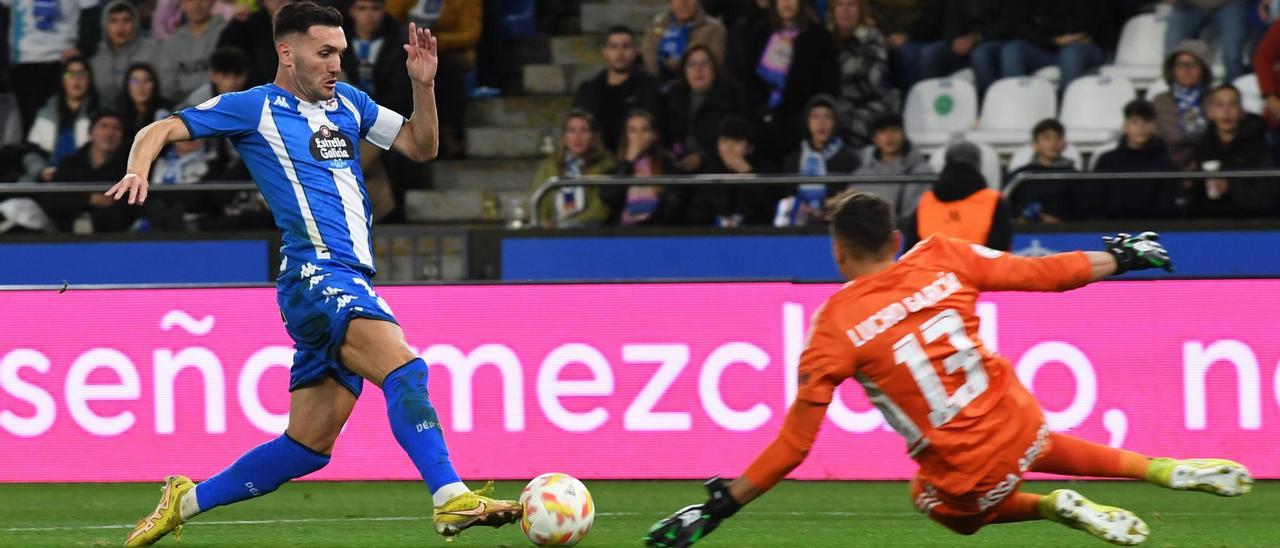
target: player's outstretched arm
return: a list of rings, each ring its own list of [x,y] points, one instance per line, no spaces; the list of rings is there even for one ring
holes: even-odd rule
[[[1113,267],[1111,272],[1101,273],[1098,265],[1099,261],[1091,257],[1091,262],[1094,263],[1095,280],[1114,274],[1118,275],[1131,271],[1161,268],[1168,272],[1173,272],[1173,264],[1169,253],[1158,240],[1158,233],[1147,231],[1134,236],[1124,233],[1102,237],[1107,250],[1102,253],[1110,257]]]
[[[104,193],[117,201],[127,194],[129,204],[143,204],[147,196],[149,172],[153,162],[164,147],[173,142],[189,140],[191,136],[185,124],[176,115],[154,122],[146,126],[137,133],[129,153],[126,173],[122,179]]]
[[[412,160],[423,161],[434,159],[438,153],[439,130],[434,91],[434,82],[438,66],[438,56],[437,41],[428,29],[418,28],[414,22],[409,25],[409,43],[404,46],[407,54],[406,67],[411,83],[414,108],[410,118],[397,135],[393,145],[396,150]]]

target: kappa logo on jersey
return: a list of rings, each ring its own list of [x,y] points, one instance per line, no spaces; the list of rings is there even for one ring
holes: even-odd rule
[[[277,96],[274,101],[273,105],[288,109],[289,105],[286,99],[282,96]]]
[[[323,124],[311,137],[310,150],[314,158],[318,161],[328,163],[331,169],[341,169],[347,167],[354,158],[354,146],[349,138],[338,130]]]

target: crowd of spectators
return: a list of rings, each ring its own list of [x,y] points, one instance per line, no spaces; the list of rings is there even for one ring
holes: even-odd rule
[[[922,198],[938,205],[969,197],[991,203],[983,214],[1028,223],[1140,218],[1274,216],[1280,213],[1280,187],[1266,181],[1038,182],[1019,186],[1014,195],[997,197],[976,191],[975,181],[997,191],[1019,173],[1092,169],[1099,172],[1213,170],[1273,167],[1280,153],[1280,25],[1273,26],[1272,2],[1252,0],[1165,0],[1161,2],[1091,0],[672,0],[647,28],[610,28],[601,47],[606,69],[576,91],[571,121],[593,113],[603,149],[591,149],[599,173],[609,172],[607,155],[624,164],[636,151],[618,138],[633,120],[656,121],[661,150],[650,163],[659,169],[612,171],[636,176],[770,173],[794,175],[928,175],[945,165],[935,184],[858,183],[852,187],[888,198],[904,225],[914,223]],[[979,96],[994,81],[1056,67],[1059,96],[1074,79],[1097,71],[1114,53],[1121,28],[1131,16],[1157,9],[1167,21],[1162,79],[1167,89],[1133,101],[1113,114],[1125,129],[1116,142],[1081,161],[1079,154],[1067,156],[1066,128],[1057,119],[1040,120],[1026,138],[1034,153],[1026,165],[1011,165],[995,180],[981,169],[983,162],[966,144],[934,166],[905,130],[901,114],[903,98],[914,83],[971,68]],[[796,226],[822,222],[822,204],[848,185],[805,184],[769,187],[730,180],[689,186],[634,185],[625,192],[566,186],[542,205],[540,218],[545,226],[579,227],[604,224],[753,225]],[[1240,91],[1228,84],[1248,69],[1251,60],[1266,102],[1265,118],[1243,111]],[[535,189],[549,177],[572,178],[588,173],[571,162],[572,148],[561,146],[531,181]],[[985,232],[997,242],[1006,240],[1007,230]]]
[[[135,134],[148,124],[224,93],[238,91],[274,80],[278,58],[272,35],[272,16],[287,0],[5,0],[0,22],[8,39],[0,68],[0,97],[12,97],[0,104],[0,182],[71,183],[111,183],[123,176],[129,146]],[[369,93],[379,103],[409,117],[413,107],[404,62],[405,27],[410,20],[432,29],[441,49],[437,89],[442,135],[442,157],[464,156],[463,121],[467,96],[465,76],[472,71],[481,28],[480,0],[321,0],[345,12],[349,46],[343,58],[344,79]],[[271,227],[271,218],[257,193],[223,193],[185,192],[153,197],[144,209],[117,206],[100,195],[42,193],[22,197],[0,196],[46,212],[47,226],[3,225],[10,229],[110,232],[154,228]],[[227,140],[199,140],[173,144],[163,151],[150,172],[153,185],[182,185],[211,181],[248,180],[247,170]],[[405,187],[424,178],[425,167],[397,153],[363,146],[365,179],[376,216],[401,219]]]

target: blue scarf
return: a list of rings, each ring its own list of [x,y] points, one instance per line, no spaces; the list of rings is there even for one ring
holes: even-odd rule
[[[802,141],[799,171],[802,176],[825,176],[828,172],[826,164],[840,149],[844,143],[837,137],[831,140],[823,149],[819,151],[812,148],[808,140]]]
[[[51,164],[55,166],[59,165],[62,160],[74,154],[77,150],[75,134],[75,122],[58,131],[52,153]]]
[[[673,58],[680,58],[687,47],[693,26],[692,22],[680,24],[674,22],[674,17],[671,17],[673,23],[667,26],[659,44],[657,56],[660,65],[664,65],[667,60]]]
[[[56,22],[62,18],[59,0],[34,0],[31,14],[35,18],[37,31],[49,32],[53,31]]]
[[[1171,87],[1171,94],[1177,104],[1179,115],[1177,124],[1180,131],[1186,134],[1199,134],[1206,128],[1207,123],[1202,111],[1203,88],[1197,87],[1186,88],[1176,84]]]

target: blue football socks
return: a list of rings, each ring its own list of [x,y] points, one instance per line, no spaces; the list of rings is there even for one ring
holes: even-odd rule
[[[409,456],[433,494],[442,488],[461,481],[451,463],[437,414],[428,397],[428,367],[421,358],[416,358],[385,376],[382,387],[387,405],[387,413],[394,437]]]
[[[319,453],[285,435],[281,435],[248,451],[227,468],[197,486],[195,493],[199,511],[204,512],[216,507],[237,502],[272,492],[287,481],[307,475],[320,469],[329,463],[330,456]]]

